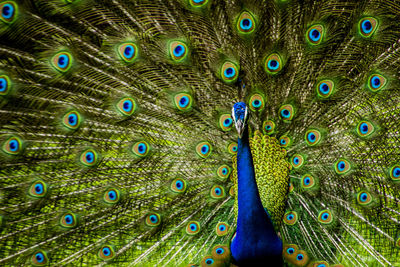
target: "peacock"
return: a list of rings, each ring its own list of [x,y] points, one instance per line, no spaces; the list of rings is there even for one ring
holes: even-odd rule
[[[219,266],[400,266],[400,7],[400,2],[394,0],[49,0],[0,0],[0,266]]]

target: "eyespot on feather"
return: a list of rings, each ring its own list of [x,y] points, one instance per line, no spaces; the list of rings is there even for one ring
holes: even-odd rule
[[[335,89],[335,83],[331,80],[322,80],[317,84],[316,89],[317,93],[319,97],[325,99],[330,97],[333,93]]]
[[[298,217],[297,213],[294,211],[289,211],[285,213],[283,218],[283,222],[287,225],[293,225],[297,223]]]
[[[0,11],[1,9],[0,17],[1,21],[7,24],[9,24],[13,23],[16,19],[18,12],[18,5],[13,1],[6,1],[1,3],[0,4]]]
[[[233,142],[229,144],[228,147],[228,152],[233,155],[236,155],[238,148],[238,144],[235,142]]]
[[[186,191],[187,185],[186,181],[180,178],[176,178],[171,182],[171,186],[170,187],[173,192],[178,193],[184,193]]]
[[[9,94],[10,92],[12,87],[12,83],[10,77],[6,75],[0,75],[0,96],[5,96]]]
[[[78,223],[76,215],[72,213],[68,212],[69,213],[64,213],[60,218],[59,223],[61,227],[66,228],[72,228],[76,227]]]
[[[345,174],[349,172],[351,168],[351,166],[350,162],[345,159],[340,159],[334,164],[335,172],[340,175],[341,175]]]
[[[291,140],[289,136],[285,135],[284,135],[280,137],[279,142],[282,148],[283,147],[287,147],[291,145]]]
[[[249,34],[253,33],[256,27],[256,22],[254,17],[252,13],[245,11],[243,11],[240,15],[237,20],[237,29],[240,34]]]
[[[228,131],[232,129],[233,125],[233,119],[232,119],[230,114],[222,114],[219,119],[219,124],[220,128],[224,131]]]
[[[132,42],[128,42],[126,43],[120,44],[118,48],[118,53],[120,57],[123,61],[127,63],[131,63],[135,61],[135,60],[138,56],[138,49],[137,45]]]
[[[78,111],[73,110],[68,112],[63,116],[62,121],[64,127],[70,130],[75,130],[79,128],[81,121],[81,117]]]
[[[14,156],[18,155],[22,153],[24,147],[24,143],[21,138],[18,138],[20,137],[13,135],[15,136],[10,136],[4,143],[3,141],[2,149],[6,154]]]
[[[304,157],[300,154],[297,154],[293,155],[290,159],[290,163],[292,164],[293,168],[297,169],[303,166],[304,162]]]
[[[186,233],[189,235],[196,235],[200,230],[200,226],[199,222],[195,221],[190,221],[187,225],[186,229]]]
[[[292,105],[288,104],[281,106],[279,110],[280,118],[285,122],[289,122],[293,119],[294,115],[294,109]]]
[[[216,226],[216,232],[218,236],[224,236],[228,233],[229,227],[229,225],[227,223],[223,222],[219,222]]]
[[[311,130],[307,130],[305,134],[305,139],[308,146],[314,146],[319,144],[321,140],[321,135],[320,131],[319,131],[315,129],[309,129]]]
[[[321,212],[320,210],[318,217],[318,221],[323,224],[331,224],[333,221],[333,216],[331,212],[332,211],[326,210],[322,210]]]
[[[379,91],[384,88],[387,83],[387,79],[383,76],[379,74],[372,74],[368,79],[368,87],[370,91],[374,92],[374,93]]]
[[[52,57],[51,62],[53,67],[58,71],[62,73],[64,73],[71,69],[73,58],[71,54],[67,52],[59,52]]]
[[[191,109],[192,105],[193,99],[191,95],[187,93],[179,93],[175,95],[174,99],[174,103],[177,109],[181,111],[187,111]]]
[[[187,57],[188,53],[188,48],[186,44],[180,41],[174,41],[170,43],[169,48],[169,52],[171,59],[175,62],[180,62],[184,61]]]
[[[148,155],[150,149],[149,144],[145,141],[138,141],[140,142],[136,142],[132,147],[132,149],[131,149],[135,156],[136,155],[138,157],[144,157]]]
[[[378,27],[378,22],[375,18],[371,17],[367,17],[360,19],[360,21],[358,23],[358,31],[361,36],[365,38],[368,38],[372,36],[376,31]]]
[[[226,195],[225,196],[225,191],[223,187],[218,185],[214,185],[211,189],[210,194],[211,197],[215,199],[220,199],[225,197]]]
[[[323,40],[325,34],[325,30],[323,26],[319,24],[315,25],[314,25],[309,28],[306,33],[306,39],[310,45],[319,45]]]
[[[212,149],[210,142],[204,141],[197,144],[196,149],[196,154],[202,158],[206,158],[211,155]]]
[[[121,114],[125,116],[129,116],[133,114],[135,112],[136,108],[136,103],[134,99],[130,97],[125,97],[118,101],[117,106],[116,104],[117,109]]]
[[[215,246],[214,246],[211,253],[213,258],[214,259],[218,261],[224,261],[230,258],[231,254],[229,247],[225,245],[217,245]]]
[[[114,246],[108,245],[103,245],[98,251],[98,257],[103,260],[107,261],[113,259],[115,256],[115,250]]]
[[[42,180],[38,180],[34,182],[33,182],[29,188],[28,193],[31,197],[38,198],[42,198],[46,196],[48,189],[47,184]]]
[[[48,256],[46,251],[42,250],[36,250],[32,255],[30,261],[33,266],[44,266],[48,264],[49,262]]]
[[[264,68],[267,73],[273,75],[278,73],[282,70],[283,66],[283,62],[281,57],[279,54],[275,53],[273,53],[266,57],[264,61]]]
[[[103,195],[103,201],[108,204],[115,204],[119,202],[121,198],[121,194],[119,190],[115,188],[110,188],[106,190]]]
[[[237,79],[239,74],[239,68],[235,63],[228,61],[226,61],[222,66],[220,70],[220,75],[223,81],[228,84],[236,82]]]
[[[90,148],[89,148],[85,150],[80,154],[80,162],[83,166],[88,167],[93,167],[97,165],[99,160],[99,155],[94,149]]]
[[[227,165],[224,165],[220,166],[217,170],[217,174],[219,178],[224,179],[228,178],[231,172],[231,170],[229,166]]]
[[[357,126],[356,131],[358,135],[358,136],[363,138],[371,136],[374,133],[375,129],[374,125],[370,122],[366,121],[360,121]]]
[[[146,218],[145,222],[147,226],[155,227],[156,226],[160,225],[161,221],[161,218],[159,214],[155,213],[149,213],[146,217]]]

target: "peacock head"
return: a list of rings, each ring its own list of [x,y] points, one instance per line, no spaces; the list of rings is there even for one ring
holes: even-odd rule
[[[235,125],[236,128],[238,132],[239,138],[242,138],[246,125],[248,117],[248,109],[245,103],[243,102],[238,102],[236,103],[235,103],[232,109],[232,117],[234,121]]]

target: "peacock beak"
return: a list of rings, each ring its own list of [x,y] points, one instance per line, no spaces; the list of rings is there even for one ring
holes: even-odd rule
[[[248,114],[248,110],[246,106],[244,109],[240,110],[235,110],[233,107],[232,112],[232,117],[234,121],[236,129],[238,133],[240,139],[242,138],[246,125],[247,118]]]

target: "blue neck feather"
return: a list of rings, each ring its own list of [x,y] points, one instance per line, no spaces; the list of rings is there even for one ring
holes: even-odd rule
[[[236,235],[231,244],[231,252],[234,259],[239,266],[248,266],[250,263],[253,266],[260,265],[264,266],[267,263],[276,264],[267,266],[278,266],[282,265],[282,243],[275,231],[272,222],[263,207],[260,198],[255,178],[255,174],[249,142],[247,125],[242,137],[238,139],[237,165],[238,179],[238,213]]]

